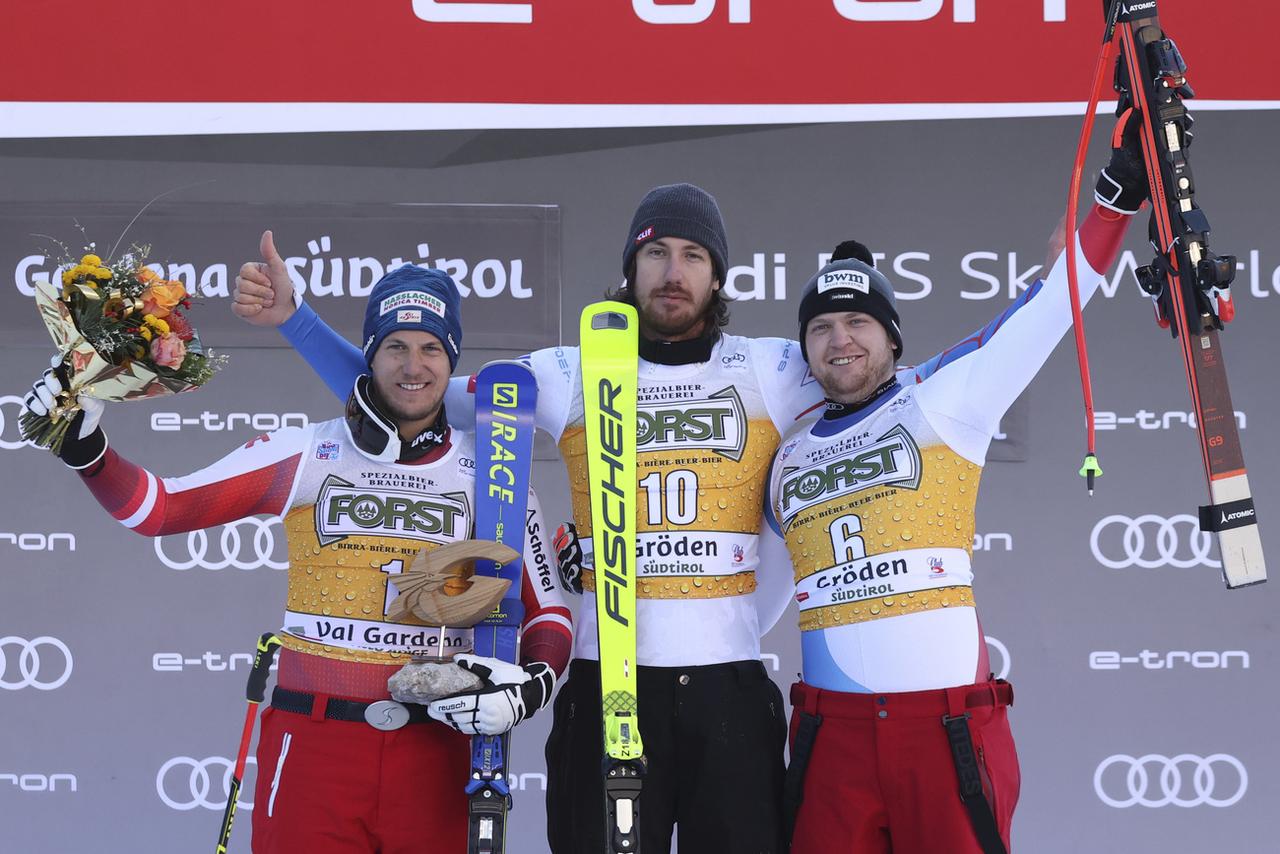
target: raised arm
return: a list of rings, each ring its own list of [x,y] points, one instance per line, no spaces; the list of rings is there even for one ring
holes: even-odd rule
[[[356,377],[366,371],[365,359],[359,348],[334,331],[303,301],[292,285],[286,266],[275,246],[272,231],[264,231],[260,243],[261,261],[243,263],[236,279],[232,305],[232,312],[251,325],[277,328],[343,403],[350,394]]]

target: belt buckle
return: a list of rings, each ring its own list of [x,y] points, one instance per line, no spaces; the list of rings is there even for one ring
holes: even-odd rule
[[[406,706],[394,700],[381,700],[369,704],[364,711],[365,721],[372,727],[381,731],[394,731],[406,725],[410,718],[410,713]]]

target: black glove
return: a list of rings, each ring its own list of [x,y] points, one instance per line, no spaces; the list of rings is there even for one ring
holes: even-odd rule
[[[482,689],[439,699],[427,705],[429,716],[467,735],[500,735],[531,716],[550,701],[555,685],[555,673],[546,663],[537,662],[521,666],[490,658],[464,654],[453,658],[455,664],[479,677],[486,684]]]
[[[106,435],[98,425],[104,406],[101,401],[81,395],[77,400],[81,407],[70,422],[57,455],[70,467],[79,470],[87,469],[99,461],[105,452],[107,445]],[[23,400],[25,411],[36,416],[47,416],[57,405],[57,399],[65,387],[61,355],[54,355],[50,366],[34,384]],[[23,432],[23,439],[34,438]]]
[[[1142,124],[1142,115],[1131,106],[1127,106],[1119,115],[1112,139],[1112,151],[1110,163],[1100,172],[1095,188],[1095,199],[1097,203],[1116,212],[1128,215],[1135,214],[1149,196],[1148,179],[1142,152],[1140,132]]]
[[[582,594],[583,555],[576,527],[571,521],[559,525],[553,541],[553,546],[556,550],[557,563],[561,584],[565,590],[578,594]]]

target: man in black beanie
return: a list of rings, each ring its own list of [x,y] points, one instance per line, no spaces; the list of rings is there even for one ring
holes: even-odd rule
[[[1064,250],[1049,270],[993,321],[917,367],[898,368],[902,337],[892,286],[857,245],[847,245],[804,286],[799,308],[800,340],[811,372],[827,397],[823,417],[795,428],[782,442],[769,479],[768,522],[793,556],[804,677],[792,687],[791,764],[787,772],[785,813],[792,854],[847,854],[891,850],[897,854],[1006,854],[1021,777],[1007,715],[1014,694],[1008,683],[993,677],[974,601],[972,556],[977,492],[988,450],[1004,413],[1034,377],[1072,323]],[[1145,172],[1123,169],[1127,153],[1121,146],[1098,184],[1097,203],[1081,225],[1076,246],[1081,301],[1095,293],[1118,254],[1128,221],[1146,196]]]

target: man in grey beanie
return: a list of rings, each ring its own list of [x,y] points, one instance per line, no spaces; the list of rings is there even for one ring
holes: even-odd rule
[[[638,487],[645,497],[637,524],[637,671],[641,729],[649,765],[641,799],[641,848],[649,854],[668,851],[674,828],[681,851],[774,853],[781,847],[780,809],[785,731],[782,696],[760,662],[760,639],[783,613],[792,595],[785,550],[760,554],[760,533],[767,468],[781,433],[821,400],[816,383],[804,383],[806,368],[797,343],[779,338],[750,339],[724,333],[729,311],[721,290],[727,278],[727,239],[719,208],[713,196],[690,183],[655,187],[640,201],[626,235],[621,259],[625,283],[610,296],[637,305],[640,320],[639,419],[645,429],[638,445]],[[548,837],[552,854],[597,854],[605,848],[602,718],[579,354],[574,346],[535,351],[528,358],[539,382],[536,423],[557,441],[568,469],[576,527],[567,524],[556,538],[570,587],[585,591],[572,665],[556,700],[553,727],[546,748]],[[237,282],[236,313],[258,325],[281,325],[286,336],[333,389],[346,387],[365,364],[359,350],[325,326],[305,303],[295,310],[287,282],[268,289]],[[446,403],[455,420],[471,411],[465,377],[452,381]]]

